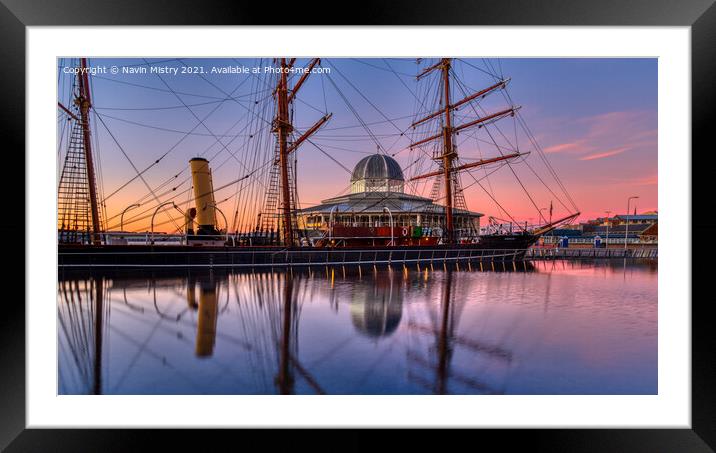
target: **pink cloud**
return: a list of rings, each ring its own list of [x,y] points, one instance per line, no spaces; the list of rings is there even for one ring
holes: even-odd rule
[[[556,153],[574,151],[579,150],[583,145],[583,140],[577,140],[579,141],[564,143],[560,144],[551,146],[544,149],[544,153]]]
[[[627,125],[633,125],[649,120],[653,113],[646,111],[615,111],[602,114],[581,118],[576,121],[589,124],[589,137],[596,137],[609,134],[616,130],[622,129]]]
[[[623,153],[632,148],[629,146],[625,146],[623,147],[615,148],[601,153],[591,154],[580,158],[579,160],[584,161],[599,159],[609,157]]]
[[[645,116],[639,112],[618,111],[586,117],[567,119],[561,122],[561,129],[581,130],[580,136],[568,142],[560,143],[545,148],[545,153],[567,153],[584,154],[598,150],[618,135],[617,139],[624,142],[628,137],[629,141],[642,139],[645,131],[631,132],[638,129],[637,125]]]
[[[571,154],[581,161],[586,161],[604,158],[620,154],[628,150],[647,147],[656,147],[657,141],[657,131],[652,125],[655,119],[653,112],[645,111],[616,111],[597,115],[564,121],[562,127],[568,129],[581,130],[581,134],[569,141],[548,146],[543,150],[547,153],[558,153]],[[603,151],[606,147],[607,151]]]

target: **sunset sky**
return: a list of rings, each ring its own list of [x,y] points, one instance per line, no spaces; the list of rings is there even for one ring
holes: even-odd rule
[[[265,74],[209,74],[210,67],[263,67],[271,65],[271,59],[150,59],[90,59],[90,67],[203,67],[204,75],[163,73],[129,74],[96,73],[92,78],[93,106],[99,117],[93,116],[92,129],[96,139],[102,186],[109,218],[141,199],[140,212],[158,205],[151,197],[141,200],[150,185],[157,194],[169,191],[162,201],[190,187],[188,182],[178,185],[188,174],[188,160],[200,155],[211,159],[215,189],[241,177],[261,163],[255,157],[273,151],[269,125],[272,114],[270,86],[276,77]],[[637,212],[657,210],[657,59],[455,59],[452,99],[458,100],[505,77],[512,78],[505,92],[495,92],[474,107],[461,107],[455,115],[456,125],[510,106],[511,102],[522,107],[519,112],[582,213],[581,220],[602,216],[606,210],[621,214],[626,211],[627,198],[635,195]],[[297,151],[299,200],[302,208],[342,193],[349,183],[349,171],[359,160],[380,148],[399,161],[407,177],[437,169],[425,159],[416,165],[422,151],[407,148],[418,136],[408,128],[414,119],[429,113],[438,102],[435,79],[415,80],[419,68],[415,59],[365,59],[323,58],[321,66],[332,70],[330,74],[311,74],[297,96],[293,124],[303,132],[329,111],[333,116],[327,124]],[[505,218],[486,190],[518,221],[538,221],[537,209],[554,205],[554,219],[568,212],[554,195],[564,198],[526,135],[511,117],[483,129],[465,131],[456,138],[462,163],[499,155],[492,141],[503,147],[531,153],[523,163],[477,170],[460,176],[470,210]],[[217,192],[216,200],[230,199],[223,205],[228,217],[241,206],[236,197],[255,197],[235,184]],[[59,59],[58,101],[68,106],[72,75],[63,68],[73,67],[70,60]],[[431,181],[418,185],[407,185],[409,191],[428,197]],[[144,219],[128,225],[128,231],[145,231],[150,221]],[[58,178],[60,171],[66,145],[58,146]],[[138,174],[131,164],[141,171],[161,160],[132,182],[122,186]],[[481,182],[486,191],[473,182],[491,170],[496,170]],[[57,139],[67,136],[60,118]],[[546,189],[532,171],[536,172],[555,194]],[[296,67],[306,66],[308,59],[298,59]],[[513,171],[531,194],[527,197]],[[186,194],[175,198],[188,203]],[[158,188],[183,170],[183,174]],[[422,61],[421,68],[433,60]]]

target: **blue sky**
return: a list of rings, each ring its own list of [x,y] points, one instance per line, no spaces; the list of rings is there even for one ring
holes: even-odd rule
[[[480,59],[454,60],[453,71],[460,83],[453,84],[453,100],[492,84],[498,79],[509,76],[508,97],[499,91],[479,103],[485,112],[503,109],[514,102],[551,163],[585,217],[625,211],[626,197],[639,194],[638,211],[657,209],[657,59]],[[256,156],[270,152],[271,78],[263,74],[112,74],[92,75],[93,106],[103,120],[92,125],[98,144],[104,195],[109,195],[137,174],[128,160],[141,170],[163,157],[141,177],[154,188],[187,167],[189,159],[198,155],[211,156],[215,187],[233,181],[255,167]],[[330,75],[311,74],[301,89],[294,109],[294,122],[299,131],[307,129],[327,112],[334,114],[327,125],[297,151],[299,199],[304,207],[340,193],[348,184],[348,171],[357,161],[380,148],[397,158],[408,177],[429,169],[429,162],[412,165],[420,153],[406,149],[412,137],[409,127],[415,116],[438,106],[436,81],[414,79],[419,67],[415,59],[323,59],[321,65],[332,70]],[[534,199],[527,198],[509,168],[503,167],[483,180],[501,204],[522,221],[536,217],[533,201],[541,208],[553,201],[557,217],[560,206],[529,169],[513,166]],[[526,135],[513,132],[515,124],[511,118],[474,133],[458,136],[458,152],[465,161],[496,155],[490,136],[479,136],[489,130],[504,147],[508,141],[522,151],[533,151],[527,160],[541,177],[547,173]],[[250,68],[271,65],[271,59],[152,59],[89,59],[92,67],[203,67],[245,66]],[[107,210],[110,216],[140,198],[148,191],[139,177],[107,200]],[[501,212],[484,190],[474,185],[465,190],[469,209],[500,217]],[[62,72],[72,62],[59,60],[58,100],[67,105],[72,76]],[[465,107],[457,112],[455,122],[466,121],[478,111]],[[419,194],[429,194],[428,184],[409,188]],[[463,186],[471,185],[472,175],[462,175]],[[305,66],[309,60],[300,58],[295,66]]]

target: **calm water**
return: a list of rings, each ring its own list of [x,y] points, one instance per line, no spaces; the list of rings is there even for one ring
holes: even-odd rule
[[[259,394],[290,393],[313,394],[657,394],[657,262],[554,262],[480,269],[407,268],[318,269],[296,272],[194,272],[163,274],[149,272],[111,275],[61,274],[58,288],[59,394]]]

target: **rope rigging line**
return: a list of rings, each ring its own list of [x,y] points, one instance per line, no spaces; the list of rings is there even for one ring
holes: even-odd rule
[[[367,125],[339,87],[330,75],[326,75],[326,77],[333,86],[350,111],[356,118],[371,138],[381,152],[388,154],[372,131]],[[343,75],[332,63],[330,66],[335,69],[343,79],[357,91],[369,104],[373,105],[370,101],[366,99],[354,85],[349,81]],[[380,114],[387,120],[389,119],[386,117],[379,111]]]
[[[459,58],[455,60],[460,61],[465,64],[490,76],[499,81],[499,77],[495,74],[483,69],[476,66],[463,59]]]
[[[142,174],[151,168],[156,165],[184,141],[191,133],[198,128],[200,124],[198,123],[189,131],[184,133],[184,135],[162,155],[140,173]],[[114,191],[107,197],[103,200],[105,201],[120,191],[136,179],[136,176],[131,179]],[[204,117],[204,120],[208,119],[221,105],[220,103]],[[242,84],[239,84],[231,93],[235,92]],[[167,182],[154,189],[157,190],[164,186]],[[177,173],[173,179],[177,178],[179,176]],[[186,170],[185,167],[182,172]],[[99,115],[96,111],[95,113]]]
[[[475,184],[477,184],[491,199],[510,219],[514,223],[521,229],[525,232],[526,231],[511,215],[497,200],[497,199],[490,194],[481,183],[475,176],[475,175],[470,172],[467,173],[473,178]]]
[[[216,194],[218,192],[242,180],[250,178],[255,173],[272,163],[272,161],[267,161],[266,163],[252,172],[214,189],[213,192],[209,192],[199,195],[199,197],[212,193]],[[124,221],[125,225],[137,222],[138,221],[145,220],[152,217],[152,215],[148,215],[140,218],[133,218]],[[160,226],[171,222],[168,220],[160,223],[155,223],[154,226]],[[224,199],[216,202],[217,205],[227,201],[231,198],[229,197]],[[171,201],[175,198],[182,194],[177,194],[176,196],[164,201]],[[182,202],[177,204],[177,206],[184,206],[188,203]],[[192,199],[188,201],[191,203]]]
[[[575,212],[579,211],[579,209],[554,169],[545,154],[542,148],[537,141],[520,112],[516,112],[516,117],[522,129],[536,150],[538,155],[562,191],[564,195],[570,203]],[[512,98],[507,90],[504,90],[503,95],[508,102],[512,102]],[[556,197],[557,197],[546,184],[543,182],[544,186]],[[559,198],[558,201],[568,211],[570,211]],[[528,165],[530,168],[540,180],[541,179],[532,168]]]
[[[173,180],[178,178],[181,174],[188,170],[186,167],[182,167],[182,169],[176,174],[158,186],[155,190],[159,188],[163,187]],[[191,180],[191,174],[185,178],[176,186],[172,188],[163,194],[170,193],[185,183]],[[214,169],[217,170],[227,163],[231,158],[230,156]],[[219,150],[212,156],[208,160],[211,162],[220,154],[222,150]],[[199,155],[202,156],[216,144],[216,142],[214,142]],[[227,131],[232,129],[242,121],[240,119],[227,129]],[[141,203],[146,199],[148,195],[145,195],[136,201],[135,203]],[[248,128],[250,124],[247,124],[244,129]],[[243,144],[242,148],[246,146],[247,142]],[[118,217],[120,215],[115,215],[114,218]]]
[[[150,186],[141,174],[137,168],[116,138],[99,115],[97,117],[105,128],[110,136],[128,161],[137,174],[140,179],[151,193],[157,203],[161,203],[158,198]],[[169,216],[176,225],[174,218],[169,215]],[[166,212],[166,209],[163,210]]]
[[[518,111],[515,115],[521,128],[537,151],[540,158],[562,191],[564,195],[570,203],[576,213],[579,209],[544,153],[543,149],[536,140],[525,120],[522,114]],[[501,94],[510,105],[515,105],[508,90],[504,89]],[[558,198],[558,202],[569,212],[570,211],[551,189],[544,181],[540,181],[553,195]],[[541,179],[527,161],[526,164],[539,180]],[[498,61],[501,71],[501,61],[499,58]],[[461,82],[463,86],[470,88],[465,84]],[[504,75],[500,78],[504,81]],[[497,127],[498,131],[502,131]]]
[[[182,173],[186,171],[186,167],[183,167],[177,174],[167,180],[163,183],[158,186],[157,189],[163,187],[173,180],[179,177]],[[243,117],[238,120],[231,126],[227,129],[227,133],[231,130],[243,120],[249,113],[253,113],[253,109],[249,109],[249,110]],[[165,194],[170,193],[175,190],[186,182],[192,178],[189,176],[169,191],[165,192]],[[202,156],[219,141],[215,136],[215,141],[203,152],[199,154]],[[234,89],[228,97],[231,97],[233,94],[245,82],[242,82]],[[220,164],[215,170],[222,167],[231,157],[229,157]],[[258,131],[254,134],[249,135],[249,140],[255,135],[260,133],[265,127],[265,126]],[[140,203],[147,198],[147,194],[135,202]],[[212,156],[209,161],[213,160],[222,150],[220,150]],[[242,132],[251,126],[251,122],[242,129]],[[240,134],[235,135],[229,143],[229,144],[235,140]],[[248,143],[246,141],[238,151],[246,147]],[[256,100],[252,105],[259,103],[259,100]],[[134,215],[136,217],[142,214],[141,212]],[[113,217],[114,218],[119,217],[119,213]],[[195,127],[195,130],[199,125],[198,123]],[[260,184],[261,182],[259,179],[258,181]],[[208,118],[208,114],[206,118],[204,119]],[[185,193],[186,191],[180,193]],[[261,184],[265,186],[265,184]]]
[[[196,73],[199,77],[214,88],[225,96],[229,97],[230,99],[246,110],[251,110],[244,105],[235,98],[225,91],[209,80],[201,73]],[[176,94],[168,84],[157,74],[167,87],[168,89],[172,90],[172,93]],[[271,123],[272,122],[264,118],[259,118],[270,126]],[[179,96],[176,97],[191,111],[189,108]],[[243,85],[249,78],[245,78],[239,86]],[[182,60],[179,61],[186,66]],[[256,76],[252,74],[252,76]]]
[[[139,218],[143,214],[153,210],[162,203],[157,203],[157,205],[151,206],[145,210],[137,213],[133,216],[125,220],[124,224],[130,224],[136,221],[145,219],[151,216],[147,216]],[[180,184],[175,187],[170,189],[159,195],[159,198],[177,191],[176,189],[191,179],[191,176],[185,178]],[[180,196],[191,191],[193,187],[190,187],[183,191],[175,193],[173,197],[163,200],[163,202],[171,201]],[[227,163],[231,159],[228,157],[214,169],[217,170]],[[256,170],[248,175],[250,178],[256,171]],[[112,219],[116,219],[120,214],[113,216]],[[139,203],[144,199],[141,199],[136,202]],[[217,156],[216,155],[212,157],[212,159]]]
[[[150,207],[143,211],[139,212],[129,219],[129,223],[132,223],[132,220],[137,220],[147,218],[149,216],[141,217],[140,216],[145,213],[151,211],[154,207]],[[191,179],[190,175],[181,182],[181,183],[160,195],[160,197],[171,193]],[[177,193],[172,197],[164,201],[170,201],[185,193],[189,193],[191,190],[191,186],[187,189]],[[259,185],[266,187],[266,183],[260,179],[255,179],[259,184],[255,184],[250,186],[252,191]],[[231,158],[230,155],[214,169],[217,170],[225,165]],[[161,185],[162,186],[166,185],[168,181],[176,178],[187,169],[185,168],[176,175]],[[259,134],[259,141],[254,141],[258,149],[260,149],[260,141],[265,134]],[[208,161],[212,161],[222,150],[218,150]],[[226,130],[228,131],[232,129],[241,121],[239,120]],[[251,126],[253,124],[249,123],[243,128],[245,129]],[[136,201],[141,202],[147,197],[145,196]],[[248,142],[245,142],[242,147],[243,148],[247,147]],[[217,143],[208,146],[207,151]],[[263,130],[267,127],[263,126],[259,131]],[[258,153],[253,153],[254,156],[258,156]],[[114,218],[119,217],[118,213]]]
[[[417,104],[420,103],[420,108],[426,112],[431,113],[439,110],[442,102],[442,90],[438,89],[441,82],[438,78],[430,77],[423,79],[428,82],[423,84],[423,98],[432,100],[429,104],[432,107],[428,109],[418,96],[415,97],[417,102],[414,105],[413,124],[418,118],[423,116]],[[435,156],[439,155],[440,146],[437,142],[433,142],[426,145],[432,149],[432,155],[425,149],[425,145],[421,145],[412,149],[410,147],[404,148],[410,150],[410,155],[414,156],[418,151],[424,155],[417,158],[420,161],[413,175],[424,173],[424,165],[427,161],[429,168]],[[433,135],[442,128],[443,116],[439,115],[440,122],[424,122],[415,127],[410,135],[411,142],[416,142],[415,138]],[[417,181],[413,181],[410,188],[416,193],[416,188],[421,184]],[[427,185],[423,185],[422,196],[427,188]]]
[[[507,165],[534,207],[540,218],[547,224],[547,220],[542,215],[541,211],[532,197],[515,171],[512,165],[509,161],[504,161]],[[488,128],[488,123],[483,126],[485,131],[493,142],[501,156],[505,156]],[[466,97],[467,95],[459,79],[453,70],[454,78],[457,82],[457,87]],[[511,145],[508,139],[502,133],[499,127],[495,126],[506,141]],[[476,115],[480,115],[475,108],[475,105],[471,103],[470,106]],[[478,103],[478,107],[483,111],[483,115],[485,114],[484,109]]]
[[[329,153],[325,151],[319,146],[316,144],[310,139],[306,139],[307,143],[308,142],[334,162],[347,172],[347,173],[352,174],[352,171],[345,166],[337,160]]]
[[[92,106],[97,110],[127,111],[149,111],[164,110],[181,109],[186,108],[182,105],[177,105],[175,106],[151,107],[104,107]],[[223,100],[213,100],[211,101],[203,102],[199,103],[189,104],[189,106],[201,106],[214,104],[223,102]]]
[[[422,108],[427,111],[423,102],[408,86],[405,82],[392,67],[387,60],[388,59],[383,58],[383,61],[390,70],[396,77],[403,86],[408,90],[415,100],[420,103]],[[410,75],[411,78],[415,77],[414,75]]]
[[[191,180],[191,176],[188,176],[182,181],[177,185],[162,193],[158,195],[160,199],[161,198],[175,191],[185,183]],[[132,223],[131,220],[143,214],[143,213],[148,212],[155,208],[157,206],[150,206],[149,208],[143,211],[138,212],[132,217],[130,217],[129,222],[125,221],[125,223]],[[183,194],[191,191],[192,187],[190,186],[189,188],[183,191],[179,192],[173,197],[163,201],[170,201],[179,196]],[[135,204],[142,204],[147,196],[144,196],[136,201]],[[226,158],[216,169],[221,168],[230,158]],[[180,173],[171,178],[170,181],[176,178],[187,169],[183,169]],[[116,219],[120,215],[117,214],[110,219]],[[166,182],[158,187],[159,188],[165,186]]]
[[[533,168],[525,158],[522,162],[523,162],[544,186],[557,200],[567,211],[570,211],[560,198],[558,197]],[[513,145],[512,143],[505,135],[501,130],[498,125],[492,123],[488,123],[493,125],[498,131],[503,138],[513,149],[512,151],[518,151],[517,146]],[[503,155],[502,150],[502,146],[498,145],[487,128],[485,129],[488,134],[493,139],[494,143],[501,155]],[[518,121],[513,121],[515,137],[515,144],[517,144],[518,138],[517,129],[517,125]],[[494,192],[491,184],[488,179],[488,184],[494,197]],[[475,140],[479,140],[488,143],[487,141],[478,139],[476,136],[476,131],[474,131],[473,134],[475,136]],[[458,83],[466,87],[466,85],[459,80],[458,79]],[[533,201],[533,205],[541,212],[536,206]],[[484,114],[484,109],[480,107],[483,112]],[[522,184],[518,177],[517,180]],[[546,219],[542,218],[544,219],[546,223]]]
[[[145,86],[131,83],[127,84],[173,94],[182,105],[134,108],[92,107],[96,119],[103,127],[128,161],[136,174],[104,198],[102,189],[103,184],[98,142],[100,136],[94,135],[99,173],[99,192],[104,222],[115,221],[120,217],[119,213],[108,219],[106,213],[106,202],[139,178],[148,191],[137,201],[146,206],[155,205],[144,210],[137,209],[133,216],[124,220],[124,224],[134,224],[150,217],[144,214],[162,203],[162,199],[173,200],[188,193],[187,201],[181,201],[178,206],[188,206],[191,202],[191,185],[184,191],[185,184],[191,180],[191,175],[180,180],[180,175],[187,171],[186,167],[153,189],[145,178],[146,173],[158,164],[190,136],[212,137],[213,141],[202,154],[214,154],[209,161],[216,159],[224,150],[229,154],[214,171],[233,159],[238,163],[244,175],[216,189],[215,193],[232,186],[231,194],[224,199],[217,201],[217,205],[233,200],[234,219],[227,218],[227,231],[249,231],[253,229],[249,215],[262,212],[262,198],[266,193],[261,187],[267,190],[271,173],[265,170],[273,161],[273,150],[271,146],[265,146],[272,134],[265,134],[273,122],[266,119],[271,104],[263,101],[272,96],[265,80],[255,76],[245,78],[230,94],[202,75],[196,75],[223,94],[224,98],[184,93],[173,89],[161,75],[156,74],[166,89]],[[323,129],[324,132],[362,128],[367,134],[321,134],[305,140],[348,173],[353,172],[325,149],[333,149],[347,152],[369,154],[374,153],[337,146],[344,142],[351,146],[359,147],[362,142],[370,140],[377,146],[379,152],[394,157],[407,149],[410,153],[409,164],[402,170],[416,174],[426,165],[431,165],[440,148],[439,143],[429,143],[413,147],[407,146],[389,154],[392,149],[405,138],[419,136],[423,132],[441,128],[442,115],[435,116],[440,121],[432,121],[402,130],[396,122],[419,116],[418,111],[432,113],[433,109],[427,109],[424,101],[432,98],[439,104],[442,94],[439,89],[433,92],[429,89],[440,82],[433,77],[426,77],[427,83],[421,84],[426,90],[426,96],[419,98],[420,89],[413,91],[402,78],[415,76],[396,72],[387,60],[383,59],[384,67],[366,64],[376,69],[392,73],[415,99],[414,115],[389,118],[331,61],[325,60],[353,90],[384,119],[366,123],[333,76],[327,75],[328,80],[357,121],[358,125],[342,126]],[[474,182],[460,188],[461,192],[477,184],[486,193],[499,209],[507,215],[515,224],[519,225],[497,200],[488,177],[507,165],[538,214],[540,220],[546,221],[536,202],[515,170],[512,165],[524,163],[535,177],[564,208],[570,211],[569,204],[576,210],[576,205],[559,178],[521,115],[514,111],[514,137],[508,138],[494,120],[482,124],[490,140],[480,139],[477,129],[454,141],[458,147],[474,139],[481,156],[480,142],[494,146],[500,155],[517,150],[519,141],[518,126],[523,131],[537,151],[540,158],[564,194],[559,196],[551,189],[524,157],[516,161],[504,161],[495,166],[481,166],[485,174],[478,177],[468,170]],[[140,171],[108,126],[109,118],[142,127],[182,134],[178,142]],[[115,117],[98,111],[124,110],[129,111],[187,109],[197,122],[190,131],[174,130]],[[215,134],[206,120],[227,101],[233,101],[247,112],[224,134]],[[480,71],[498,80],[503,80],[501,60],[494,64],[483,58],[487,70]],[[470,104],[475,116],[455,112],[455,119],[467,119],[485,117],[485,110],[478,101]],[[323,93],[324,111],[295,96],[294,100],[323,114],[328,111],[325,82],[321,77],[321,88]],[[407,178],[406,188],[410,187],[413,193],[429,189],[428,178],[425,183]],[[456,73],[459,68],[450,68],[456,82],[454,86],[466,96],[465,85]],[[255,89],[249,94],[233,95],[248,79]],[[215,105],[203,119],[194,112],[195,107]],[[375,130],[389,130],[389,123],[398,133],[375,134],[370,126],[386,125]],[[182,96],[196,96],[214,100],[194,103],[185,102]],[[169,212],[169,219],[154,226],[164,225],[173,222],[177,232],[183,228]],[[297,151],[292,157],[292,179],[297,180]],[[390,196],[384,196],[371,205],[356,212],[361,213],[387,200]],[[238,137],[247,138],[233,152],[229,147]],[[230,134],[245,118],[247,122],[237,134]],[[391,137],[395,139],[387,149],[381,142]],[[67,121],[60,128],[60,143],[65,133]],[[292,195],[297,207],[301,206],[295,186],[296,193]],[[481,182],[486,179],[491,188],[489,192]],[[456,59],[475,69],[481,69],[461,59]],[[67,113],[61,112],[57,121],[63,121]],[[182,58],[168,61],[177,61],[186,66]],[[497,129],[498,134],[492,133],[491,125]],[[511,102],[508,92],[502,95]],[[154,64],[145,59],[143,65]],[[295,127],[294,132],[300,135],[300,129]],[[497,142],[501,137],[507,145]],[[460,166],[464,164],[461,159],[456,159]],[[201,127],[209,133],[197,131]],[[239,218],[238,214],[243,210],[245,214]],[[432,199],[437,202],[445,196]],[[58,84],[62,82],[62,77],[58,76]],[[154,203],[148,203],[146,199],[153,199]],[[102,79],[123,82],[96,76]],[[291,105],[291,118],[294,113]],[[567,204],[563,201],[565,196]]]
[[[535,138],[521,115],[518,115],[518,119],[520,120],[521,124],[527,133],[529,138],[533,145],[538,150],[538,154],[563,192],[575,211],[579,211],[579,209],[561,180],[549,161],[546,157],[544,151]]]
[[[194,130],[202,124],[197,124],[194,128],[188,131],[168,128],[151,125],[106,114],[102,114],[104,118],[108,118],[140,127],[174,133],[193,136],[213,137],[215,136],[209,133],[194,132]],[[216,137],[231,138],[238,136],[233,134],[217,134]]]
[[[333,145],[328,145],[324,143],[320,143],[323,141],[318,137],[314,138],[314,140],[319,143],[325,148],[329,148],[347,152],[363,154],[369,155],[374,154],[374,153],[370,151],[358,150],[350,149]]]
[[[404,119],[413,118],[414,115],[406,115],[404,116],[398,117],[387,120],[368,122],[365,124],[370,125],[375,125],[388,123],[390,121],[402,120]],[[362,125],[358,124],[359,125],[346,126],[342,126],[330,127],[322,128],[322,131],[328,131],[348,129],[358,128],[362,128]],[[400,134],[377,134],[379,135],[394,136]]]
[[[109,81],[116,83],[157,91],[168,93],[171,93],[171,91],[165,89],[124,81],[122,80],[105,77],[98,75],[94,75],[93,78]],[[203,95],[194,93],[190,93],[177,91],[178,94],[182,95],[215,100],[220,101],[224,99],[216,96]]]
[[[336,71],[366,102],[375,110],[387,121],[399,132],[400,136],[404,135],[405,131],[400,128],[389,118],[372,102],[337,68],[334,64],[330,64]]]
[[[163,159],[181,143],[187,138],[189,134],[187,133],[167,151],[158,158],[148,166],[141,171],[140,173],[124,183],[102,200],[105,202],[110,198],[119,192],[130,184],[135,180],[142,174],[143,174],[159,163]],[[99,115],[96,111],[95,114]],[[175,178],[178,176],[177,174]]]
[[[190,112],[195,119],[200,122],[203,127],[213,136],[222,147],[225,151],[232,155],[237,162],[246,170],[248,171],[243,162],[240,161],[227,147],[220,138],[217,137],[205,123],[204,121],[197,116],[191,108],[186,105],[186,104],[176,92],[174,92],[167,82],[158,74],[156,74],[159,79],[163,82],[168,89],[172,91],[180,102],[185,105],[186,109]],[[225,95],[229,95],[215,85],[204,78],[203,75],[199,74],[200,78],[208,82],[208,83],[216,88]],[[235,100],[238,104],[244,106]]]
[[[415,76],[412,74],[405,73],[401,72],[398,72],[394,70],[388,65],[390,69],[388,69],[368,63],[360,59],[354,58],[349,59],[351,60],[376,69],[388,72],[392,72],[397,75],[400,75],[411,78]],[[387,63],[386,59],[384,57],[382,60]]]

